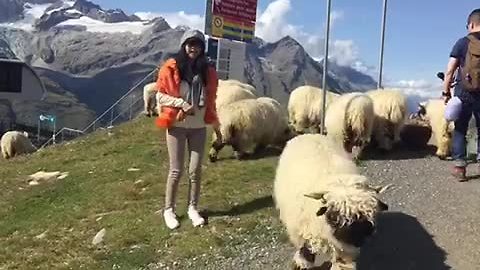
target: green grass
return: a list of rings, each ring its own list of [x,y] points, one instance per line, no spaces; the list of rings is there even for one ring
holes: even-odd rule
[[[167,262],[186,259],[203,254],[221,253],[225,256],[234,256],[234,248],[263,232],[270,231],[269,227],[280,228],[271,197],[273,180],[277,157],[267,157],[255,160],[239,161],[230,159],[231,150],[224,151],[217,163],[211,164],[205,157],[200,207],[207,211],[210,224],[203,228],[193,228],[185,213],[187,181],[183,177],[179,192],[178,205],[182,226],[172,233],[164,225],[162,216],[156,212],[163,207],[165,185],[168,168],[167,152],[164,140],[164,132],[154,127],[153,120],[142,118],[115,128],[112,137],[101,131],[64,145],[48,148],[28,156],[20,157],[6,161],[0,158],[0,269],[137,269],[158,261]],[[67,171],[70,175],[65,179],[34,186],[27,185],[27,176],[40,170],[49,171]],[[96,247],[91,244],[93,237],[102,227],[107,230],[104,243]],[[128,172],[131,167],[140,168],[139,172]],[[44,232],[46,236],[40,239],[35,237]]]

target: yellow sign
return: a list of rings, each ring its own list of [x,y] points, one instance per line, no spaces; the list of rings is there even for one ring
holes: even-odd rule
[[[212,25],[212,35],[214,36],[221,37],[223,34],[223,29],[224,21],[222,17],[218,16],[213,16]]]

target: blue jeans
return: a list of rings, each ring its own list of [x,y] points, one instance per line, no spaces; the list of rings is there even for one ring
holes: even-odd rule
[[[473,114],[475,118],[477,130],[477,134],[480,134],[480,93],[473,93],[465,91],[461,87],[457,86],[455,90],[455,96],[458,96],[462,102],[462,110],[459,117],[455,122],[455,127],[453,135],[453,150],[452,157],[454,160],[455,166],[462,167],[466,167],[467,163],[466,159],[467,157],[467,145],[466,136],[468,129],[469,123]],[[477,139],[477,160],[480,160],[480,140]]]

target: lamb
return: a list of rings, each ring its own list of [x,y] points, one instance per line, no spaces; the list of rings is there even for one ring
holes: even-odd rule
[[[28,138],[28,133],[26,132],[13,131],[9,131],[2,135],[0,142],[2,155],[5,159],[9,159],[19,155],[32,153],[36,151],[37,149],[30,141]]]
[[[338,144],[343,145],[344,149],[349,153],[354,152],[353,157],[357,158],[364,148],[370,141],[373,125],[374,117],[373,100],[368,96],[361,93],[351,93],[342,95],[336,100],[331,103],[327,110],[325,122],[326,131],[328,137],[336,141]]]
[[[305,132],[305,129],[312,129],[316,133],[320,132],[319,128],[321,123],[323,104],[322,102],[323,98],[323,90],[319,88],[311,86],[300,86],[291,92],[288,104],[289,121],[295,131],[300,134]],[[338,97],[338,94],[327,91],[326,98],[326,107],[328,110],[328,105]]]
[[[144,114],[149,117],[153,116],[157,113],[156,110],[156,104],[158,104],[156,95],[157,91],[156,86],[156,82],[152,82],[145,85],[143,89],[144,107]]]
[[[419,104],[419,110],[417,114],[420,118],[424,118],[429,124],[432,130],[432,133],[435,139],[435,144],[437,148],[436,154],[440,159],[444,159],[450,155],[452,144],[452,139],[454,127],[454,121],[447,121],[444,116],[446,105],[442,99],[432,99],[428,101]]]
[[[237,159],[242,159],[246,155],[249,148],[254,148],[254,153],[269,145],[282,146],[291,137],[285,113],[281,113],[280,103],[266,97],[257,99],[246,99],[237,101],[219,108],[218,114],[220,125],[220,131],[222,135],[222,141],[218,142],[215,135],[209,154],[210,161],[214,163],[217,159],[219,151],[226,145],[230,145],[234,148],[234,153]]]
[[[391,89],[378,89],[369,91],[367,93],[372,99],[374,103],[374,109],[375,117],[373,129],[373,137],[381,150],[390,151],[393,147],[394,144],[400,142],[400,133],[407,117],[407,101],[405,96],[400,91]]]
[[[331,255],[334,267],[351,269],[355,269],[355,261],[362,245],[366,239],[373,235],[376,227],[376,217],[379,212],[388,210],[388,206],[376,197],[389,187],[374,187],[367,184],[367,178],[359,174],[357,167],[340,145],[322,135],[314,134],[304,134],[291,139],[286,145],[279,159],[274,182],[273,193],[274,202],[279,212],[279,216],[282,223],[286,228],[290,241],[297,250],[294,257],[294,262],[297,268],[307,269],[314,266],[315,254],[320,252]]]
[[[219,86],[218,84],[216,103],[217,109],[222,107],[233,102],[245,99],[253,99],[257,98],[255,89],[251,86],[234,80],[222,81],[224,80],[219,80]]]

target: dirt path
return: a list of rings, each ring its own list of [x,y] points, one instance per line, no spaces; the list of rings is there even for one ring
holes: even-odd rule
[[[395,187],[383,194],[383,199],[390,207],[389,212],[380,217],[377,236],[365,246],[358,264],[358,270],[442,270],[446,269],[475,270],[480,269],[480,177],[475,176],[480,170],[480,164],[473,164],[469,167],[472,178],[468,183],[458,183],[448,175],[451,164],[447,161],[441,161],[424,153],[402,150],[393,155],[376,160],[370,160],[362,162],[362,171],[371,178],[373,182],[385,184],[392,183]],[[289,269],[293,251],[290,245],[283,243],[276,238],[265,235],[261,243],[249,243],[238,247],[238,256],[230,258],[212,258],[190,263],[184,267],[174,267],[174,269]]]

